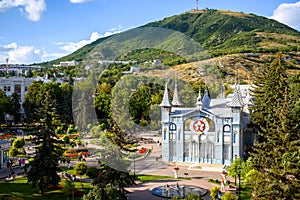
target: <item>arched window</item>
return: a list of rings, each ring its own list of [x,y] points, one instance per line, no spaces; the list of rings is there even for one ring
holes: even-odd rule
[[[170,131],[176,131],[177,127],[176,129],[176,124],[172,123],[170,123],[169,128]]]
[[[176,131],[177,129],[176,124],[172,123],[170,123],[169,128],[169,133],[170,135],[169,139],[171,140],[175,140],[176,138]]]
[[[223,132],[230,132],[231,130],[231,129],[230,125],[226,124],[228,125],[224,125],[223,128]]]

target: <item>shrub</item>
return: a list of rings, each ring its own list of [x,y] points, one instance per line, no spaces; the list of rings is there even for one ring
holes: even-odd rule
[[[85,162],[78,162],[78,164],[77,162],[74,168],[74,169],[76,173],[77,174],[81,176],[85,174],[87,171],[87,166]]]
[[[199,195],[197,195],[193,193],[189,193],[183,200],[202,200],[202,197]],[[182,200],[182,198],[178,197],[173,197],[172,200]]]
[[[227,191],[222,195],[221,200],[237,200],[237,196],[236,195],[231,193],[232,192]]]
[[[218,192],[220,191],[221,187],[219,186],[217,186],[210,189],[210,195],[213,200],[216,200],[217,198]]]
[[[86,174],[89,178],[93,179],[97,177],[98,176],[98,172],[99,170],[94,166],[90,166],[92,167],[88,167]]]
[[[94,186],[89,192],[89,193],[84,195],[82,198],[82,200],[122,200],[122,198],[119,192],[116,188],[112,187],[100,188],[98,186]]]

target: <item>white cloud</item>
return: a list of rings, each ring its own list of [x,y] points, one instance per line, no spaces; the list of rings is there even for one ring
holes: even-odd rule
[[[91,33],[89,40],[82,40],[78,42],[74,42],[64,43],[61,42],[57,43],[58,47],[59,45],[61,50],[62,49],[70,53],[71,53],[86,45],[91,43],[95,41],[100,38],[107,37],[111,35],[116,34],[121,32],[121,27],[117,27],[119,28],[115,28],[110,31],[106,32],[103,34],[102,35],[97,32],[95,32]]]
[[[34,21],[39,21],[41,17],[42,13],[46,11],[46,4],[45,0],[3,0],[1,1],[0,2],[0,12],[4,12],[8,10],[9,9],[16,7],[19,7],[20,12],[25,14],[25,15],[29,20]]]
[[[71,53],[84,46],[100,38],[109,36],[121,32],[120,27],[110,31],[103,33],[105,34],[100,34],[96,32],[91,33],[89,40],[82,40],[78,42],[74,42],[64,43],[65,42],[51,43],[65,51],[64,53],[49,53],[45,51],[42,51],[32,46],[20,46],[14,42],[9,44],[3,45],[0,44],[0,63],[5,63],[6,58],[9,58],[9,63],[14,64],[28,64],[37,63],[54,60],[61,57],[65,56],[70,53]],[[62,50],[56,51],[58,52]]]
[[[41,62],[41,60],[42,54],[40,50],[35,48],[32,46],[19,46],[15,43],[9,43],[11,44],[4,45],[0,45],[0,59],[3,63],[6,59],[7,58],[9,58],[9,63],[14,64],[31,64],[35,62]]]
[[[300,1],[297,1],[299,2],[288,4],[289,3],[284,3],[280,5],[274,10],[273,14],[270,18],[274,19],[280,22],[292,27],[296,29],[300,29]]]
[[[51,53],[43,52],[41,58],[42,62],[51,61],[61,57],[66,56],[66,53]]]
[[[71,3],[84,3],[89,1],[93,1],[91,0],[70,0]]]

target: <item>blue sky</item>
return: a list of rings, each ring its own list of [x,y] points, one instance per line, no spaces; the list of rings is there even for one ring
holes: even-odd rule
[[[93,41],[98,38],[123,31],[174,15],[195,9],[197,0],[125,0],[39,0],[0,0],[0,64],[4,64],[9,57],[9,63],[14,64],[28,64],[49,61],[64,56]],[[273,18],[294,28],[300,30],[300,0],[266,0],[262,1],[254,0],[199,0],[199,9],[209,8],[214,9],[230,10],[240,12],[250,13]]]

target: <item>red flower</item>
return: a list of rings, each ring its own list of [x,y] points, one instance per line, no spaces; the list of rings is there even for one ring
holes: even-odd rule
[[[139,150],[140,155],[141,154],[142,154],[146,153],[147,149],[143,147]]]

